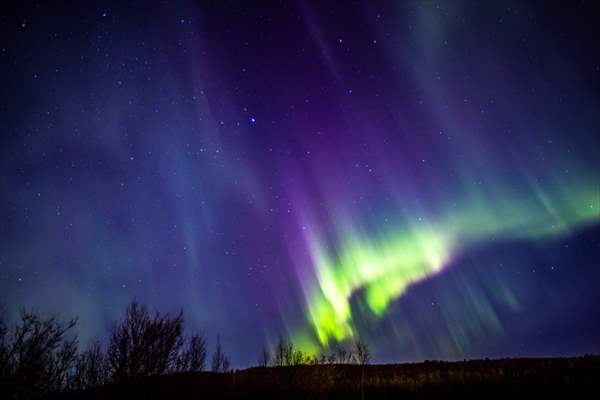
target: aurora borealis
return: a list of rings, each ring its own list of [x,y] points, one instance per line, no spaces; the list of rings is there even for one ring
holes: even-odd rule
[[[97,2],[66,7],[24,2],[2,10],[2,137],[0,146],[0,308],[9,320],[24,307],[80,318],[79,333],[82,344],[105,337],[133,298],[162,310],[184,309],[188,324],[205,333],[210,343],[219,335],[235,366],[253,365],[263,346],[272,346],[281,335],[311,353],[358,336],[368,342],[377,362],[600,353],[600,63],[594,4],[584,3],[439,1],[373,2],[181,2]]]
[[[344,228],[339,235],[339,256],[331,260],[325,255],[326,250],[321,248],[318,240],[309,240],[309,246],[314,251],[313,262],[317,270],[319,289],[310,304],[309,309],[317,335],[322,344],[327,344],[330,338],[340,341],[353,336],[349,299],[355,291],[365,287],[364,302],[375,315],[384,315],[389,302],[402,295],[410,284],[426,278],[443,269],[449,262],[453,254],[463,246],[498,235],[502,238],[516,237],[533,240],[546,238],[555,235],[564,235],[583,224],[597,222],[600,208],[600,199],[598,190],[580,193],[574,188],[565,199],[559,192],[548,196],[542,192],[532,193],[533,200],[528,201],[499,197],[493,198],[477,198],[477,204],[473,204],[468,211],[454,210],[443,222],[430,224],[419,219],[390,229],[390,233],[385,232],[375,235],[374,241],[372,233],[361,234],[352,228]],[[548,198],[554,198],[557,202],[553,202]]]

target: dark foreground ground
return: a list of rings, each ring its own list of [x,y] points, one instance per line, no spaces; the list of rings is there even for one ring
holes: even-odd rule
[[[600,398],[600,356],[588,356],[577,358],[480,360],[459,362],[429,362],[414,364],[360,366],[356,365],[318,365],[289,367],[255,368],[222,374],[204,373],[157,377],[124,384],[106,385],[76,398],[95,399],[126,398],[131,399],[315,399],[452,398],[505,398],[509,396],[540,398],[544,396],[570,398]]]

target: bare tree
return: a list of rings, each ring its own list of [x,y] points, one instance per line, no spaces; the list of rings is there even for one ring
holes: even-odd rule
[[[199,334],[193,334],[190,339],[186,347],[182,351],[177,360],[176,367],[176,372],[197,372],[205,370],[207,352],[205,339]]]
[[[368,345],[360,340],[356,340],[354,343],[354,356],[358,364],[362,365],[366,365],[370,363],[370,356],[371,358],[370,351]]]
[[[228,357],[225,353],[221,344],[220,338],[221,337],[217,336],[216,348],[212,358],[211,368],[213,372],[225,372],[229,371],[230,366],[230,362]]]
[[[316,359],[314,359],[307,354],[298,349],[296,349],[293,343],[287,343],[281,336],[276,347],[273,362],[273,366],[284,366],[305,365],[315,363],[317,363]]]
[[[288,346],[284,340],[283,337],[280,337],[278,342],[276,346],[273,363],[274,366],[282,366],[286,365],[285,363],[286,359],[286,355],[288,351]]]
[[[361,365],[361,399],[364,399],[365,395],[364,391],[365,373],[365,366],[370,363],[370,352],[367,344],[357,339],[354,343],[354,356],[357,362],[357,363]]]
[[[289,364],[287,364],[292,366],[297,365],[306,365],[311,364],[313,363],[313,359],[306,353],[298,349],[298,350],[290,346],[291,360]]]
[[[172,318],[169,314],[161,315],[158,311],[152,317],[146,307],[133,301],[127,309],[125,318],[112,334],[107,354],[113,380],[117,381],[161,374],[168,373],[175,362],[183,344],[183,317],[181,312]]]
[[[81,392],[94,387],[100,386],[107,382],[108,376],[108,372],[106,358],[102,350],[100,343],[97,341],[91,345],[89,349],[79,355],[75,364],[75,369],[70,381],[69,388],[76,392]]]
[[[43,320],[34,312],[22,311],[20,320],[11,333],[4,323],[0,323],[0,380],[3,386],[2,391],[7,394],[9,398],[28,398],[44,396],[50,393],[60,392],[66,389],[70,372],[75,362],[77,354],[77,338],[68,332],[76,325],[76,319],[72,319],[66,325],[60,324],[54,316]]]
[[[292,342],[291,342],[285,347],[284,360],[284,365],[289,366],[294,365],[294,354],[295,350],[294,346]]]
[[[8,360],[9,349],[9,345],[7,341],[7,337],[8,329],[5,324],[3,319],[0,316],[0,382],[6,382],[9,375],[10,371]]]
[[[192,335],[186,347],[186,342],[183,330],[183,315],[181,311],[177,315],[162,314],[157,311],[154,315],[150,314],[145,306],[133,301],[127,309],[125,318],[115,329],[112,335],[108,349],[107,356],[111,378],[115,381],[119,381],[147,376],[189,371],[199,371],[204,368],[206,359],[206,348],[204,339],[198,334]]]
[[[204,370],[205,366],[207,353],[205,339],[199,334],[195,334],[191,337],[188,349],[186,353],[186,357],[189,361],[188,365],[186,370],[190,372],[198,372]]]
[[[334,352],[337,363],[342,364],[347,364],[351,362],[352,358],[352,353],[346,350],[347,349],[343,346],[344,345],[339,343],[334,346]]]
[[[336,354],[333,352],[332,352],[326,356],[326,363],[329,364],[335,364],[336,362]]]
[[[316,357],[316,363],[319,364],[323,365],[328,363],[328,356],[324,353],[322,353]]]
[[[270,362],[270,355],[266,347],[263,347],[258,363],[258,366],[261,367],[268,367]]]
[[[230,370],[230,362],[229,357],[225,355],[225,356],[222,363],[222,372],[229,372]]]

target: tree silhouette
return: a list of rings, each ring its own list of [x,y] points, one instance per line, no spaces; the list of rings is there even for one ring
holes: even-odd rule
[[[268,367],[270,362],[270,355],[266,347],[263,347],[258,363],[258,366],[261,367]]]
[[[76,392],[82,392],[87,389],[100,386],[104,384],[108,381],[108,367],[106,358],[98,341],[96,341],[91,345],[89,349],[79,355],[75,364],[75,369],[70,381],[69,388]]]
[[[199,334],[194,334],[190,339],[188,347],[185,351],[180,359],[180,365],[177,372],[198,372],[204,370],[205,366],[207,353],[205,339]]]
[[[288,343],[280,336],[277,346],[276,344],[275,355],[273,361],[273,366],[285,366],[304,365],[316,363],[316,360],[311,358],[308,354],[296,349],[292,342]]]
[[[370,357],[371,359],[370,351],[368,345],[360,340],[356,340],[354,343],[354,357],[356,358],[356,362],[361,365],[366,365],[370,363]]]
[[[286,343],[283,338],[283,337],[280,336],[279,340],[276,346],[273,362],[274,367],[275,366],[282,366],[286,365],[286,361],[288,349],[288,347]]]
[[[146,307],[133,301],[127,309],[124,320],[114,329],[108,349],[107,356],[111,379],[117,382],[141,377],[189,371],[198,371],[204,368],[206,352],[204,339],[198,334],[192,336],[187,347],[183,330],[183,315],[181,311],[175,315],[163,314],[157,311],[151,316]]]
[[[212,358],[211,368],[213,372],[225,372],[229,371],[230,366],[230,362],[228,356],[224,352],[219,336],[217,336],[216,348]]]
[[[22,311],[20,320],[11,333],[4,323],[0,321],[0,387],[0,392],[5,393],[8,398],[35,398],[62,391],[67,388],[70,372],[74,365],[77,355],[77,340],[75,336],[68,333],[76,324],[76,318],[64,325],[57,321],[56,317],[42,319],[34,312]]]
[[[347,364],[351,362],[352,360],[352,353],[347,351],[343,344],[338,343],[334,346],[333,353],[335,356],[336,361],[340,364]]]
[[[365,366],[370,363],[370,352],[367,344],[357,339],[354,343],[354,356],[357,362],[357,363],[361,365],[361,399],[365,399],[365,391],[364,387],[365,377]]]

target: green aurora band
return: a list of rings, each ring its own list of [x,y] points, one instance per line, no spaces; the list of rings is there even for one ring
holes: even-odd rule
[[[339,242],[334,254],[324,245],[316,230],[311,230],[308,241],[316,276],[316,283],[307,293],[309,320],[313,329],[318,345],[305,334],[296,337],[302,346],[309,351],[328,346],[332,341],[340,342],[357,336],[350,301],[353,296],[377,317],[385,315],[391,302],[404,294],[410,285],[434,275],[444,269],[458,253],[474,245],[493,238],[534,240],[565,235],[577,228],[600,221],[600,192],[597,178],[583,184],[560,184],[560,190],[544,190],[538,185],[531,184],[528,195],[515,198],[496,192],[491,193],[473,189],[458,203],[461,209],[453,208],[432,219],[419,218],[413,219],[404,218],[400,224],[376,234],[360,227],[358,223],[346,220],[338,231]]]

